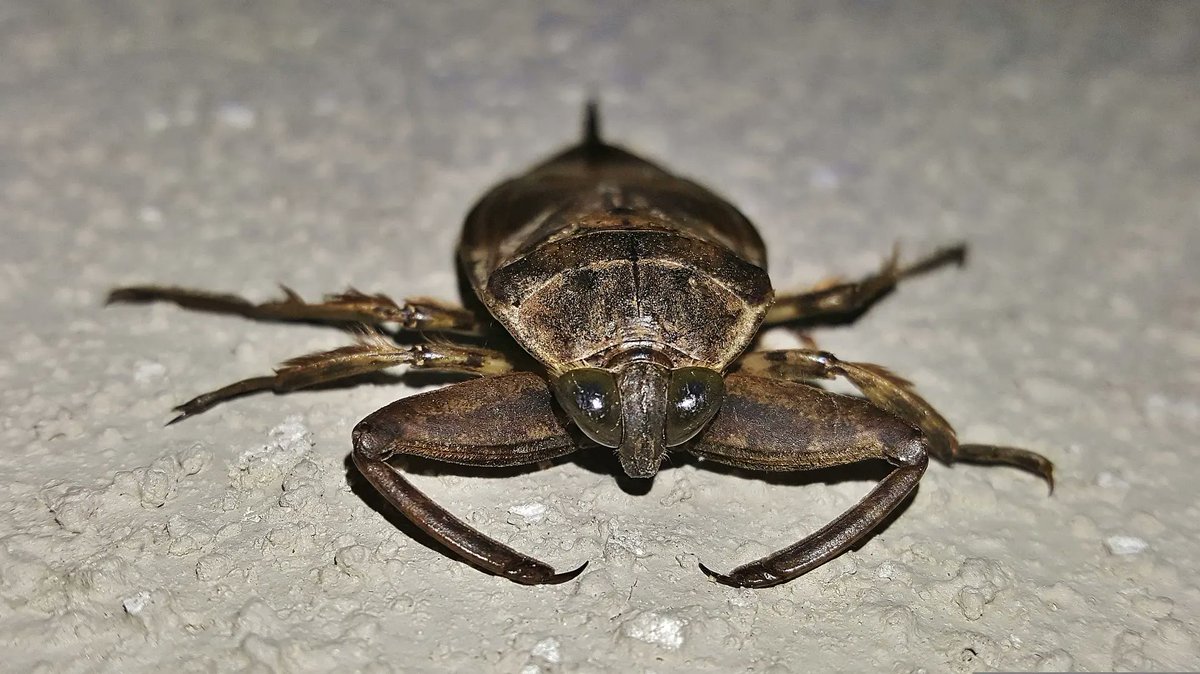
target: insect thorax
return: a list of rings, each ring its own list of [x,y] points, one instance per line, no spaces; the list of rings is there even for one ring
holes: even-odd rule
[[[574,235],[547,242],[491,273],[487,289],[496,303],[492,311],[527,351],[554,371],[581,366],[603,367],[612,356],[628,349],[650,347],[668,356],[676,367],[699,365],[721,370],[745,348],[758,328],[772,295],[766,272],[717,244],[664,229],[587,229]]]

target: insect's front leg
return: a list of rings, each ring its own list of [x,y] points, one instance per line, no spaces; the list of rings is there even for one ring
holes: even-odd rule
[[[204,411],[223,401],[260,391],[283,393],[400,366],[423,369],[459,372],[483,376],[507,373],[515,369],[509,357],[502,352],[480,347],[447,343],[432,343],[400,346],[378,332],[360,332],[357,343],[328,351],[309,354],[285,361],[273,374],[245,379],[198,396],[174,408],[180,413],[170,424]]]
[[[477,466],[508,466],[528,464],[571,453],[577,446],[555,410],[550,390],[543,379],[531,373],[516,373],[465,382],[400,400],[366,417],[353,431],[355,464],[372,485],[409,520],[474,566],[522,584],[554,584],[568,581],[581,573],[585,565],[566,573],[556,573],[552,567],[487,537],[443,509],[401,476],[387,461],[390,456],[405,454],[453,463]]]
[[[114,289],[109,293],[108,303],[144,303],[158,301],[171,302],[188,309],[238,315],[258,320],[295,321],[342,324],[359,323],[371,325],[396,324],[407,330],[476,334],[480,332],[481,326],[475,314],[463,308],[427,298],[406,299],[402,304],[383,294],[368,295],[354,289],[338,294],[326,295],[320,303],[308,303],[289,288],[283,286],[284,298],[256,304],[239,296],[186,288],[159,286],[132,286]]]
[[[737,366],[740,373],[790,380],[812,380],[844,377],[862,392],[872,403],[920,428],[929,440],[929,451],[937,459],[947,464],[959,461],[983,464],[998,464],[1014,466],[1044,478],[1053,491],[1053,465],[1046,457],[1026,449],[976,444],[959,444],[956,433],[948,421],[915,391],[911,383],[879,365],[842,361],[827,352],[814,350],[753,351],[742,357]]]
[[[726,394],[720,410],[707,429],[688,447],[691,452],[706,459],[753,470],[788,471],[816,469],[872,459],[884,459],[895,467],[874,489],[855,506],[824,527],[795,544],[723,574],[715,572],[702,565],[701,570],[718,581],[731,586],[761,588],[784,583],[835,558],[879,525],[915,488],[927,466],[927,441],[916,428],[862,399],[835,394],[799,383],[735,374],[726,375]]]
[[[880,271],[857,281],[828,284],[809,292],[781,295],[777,297],[765,317],[764,326],[769,327],[804,320],[827,320],[849,318],[861,313],[893,289],[900,280],[927,272],[948,264],[962,264],[965,259],[966,249],[962,244],[939,250],[911,264],[900,266],[897,249],[888,259]]]

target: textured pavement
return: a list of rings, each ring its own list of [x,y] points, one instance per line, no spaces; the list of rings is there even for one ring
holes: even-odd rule
[[[1200,668],[1196,561],[1200,555],[1200,139],[1200,5],[1189,3],[768,3],[486,3],[94,2],[0,1],[0,561],[0,668],[12,671],[504,671],[515,672],[1127,670]],[[762,478],[680,461],[646,489],[623,479],[606,453],[523,474],[426,473],[413,481],[479,528],[564,569],[593,560],[578,581],[532,589],[479,573],[396,528],[394,516],[375,510],[346,461],[353,423],[389,401],[438,383],[427,379],[242,399],[166,429],[172,406],[202,391],[260,373],[288,357],[345,343],[337,331],[188,312],[169,306],[101,306],[110,286],[157,281],[274,298],[278,281],[309,297],[344,289],[457,299],[452,252],[465,209],[488,187],[576,138],[582,99],[601,96],[607,136],[727,195],[761,227],[780,290],[873,271],[897,240],[909,255],[966,240],[969,265],[909,281],[855,324],[813,331],[821,346],[849,359],[883,363],[914,382],[969,441],[1022,445],[1048,454],[1059,466],[1056,494],[1014,470],[934,465],[903,512],[860,548],[788,585],[754,592],[711,584],[695,564],[726,570],[816,530],[866,493],[877,470]],[[795,344],[792,335],[770,334],[767,345]]]

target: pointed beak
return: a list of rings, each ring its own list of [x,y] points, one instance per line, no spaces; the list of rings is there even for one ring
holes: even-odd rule
[[[651,478],[657,473],[666,452],[665,431],[669,374],[665,367],[648,361],[638,361],[625,364],[616,377],[621,400],[624,432],[618,451],[620,462],[627,475],[636,478]]]

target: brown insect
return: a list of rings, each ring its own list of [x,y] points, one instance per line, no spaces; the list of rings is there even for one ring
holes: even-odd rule
[[[855,282],[836,283],[805,292],[776,295],[767,274],[765,246],[747,217],[714,193],[600,139],[594,106],[588,105],[583,141],[487,193],[467,217],[458,253],[461,268],[488,314],[429,300],[394,301],[388,297],[349,291],[310,305],[289,290],[283,300],[258,304],[230,295],[158,286],[116,288],[109,301],[134,302],[165,300],[189,307],[266,319],[365,325],[356,344],[287,361],[274,374],[241,381],[183,403],[174,422],[236,396],[265,389],[281,393],[398,366],[469,373],[481,377],[396,401],[363,419],[353,430],[353,459],[361,473],[407,518],[474,566],[523,584],[561,583],[577,576],[586,566],[564,573],[485,536],[434,503],[386,462],[398,453],[471,466],[513,466],[544,461],[587,447],[615,448],[624,471],[634,478],[652,478],[671,448],[744,469],[795,472],[881,458],[895,468],[853,508],[802,541],[722,575],[700,565],[708,576],[731,586],[764,587],[786,582],[834,558],[879,525],[916,487],[931,455],[939,461],[1013,465],[1039,475],[1053,486],[1051,461],[1025,449],[959,444],[952,428],[906,381],[877,365],[842,361],[817,349],[746,352],[761,328],[854,318],[905,278],[964,259],[964,246],[947,248],[906,266],[893,254],[879,272]],[[502,328],[536,361],[523,366],[514,354],[481,346],[479,337]],[[866,399],[827,392],[812,383],[841,376],[856,386]],[[383,330],[393,327],[441,337],[406,347]]]

